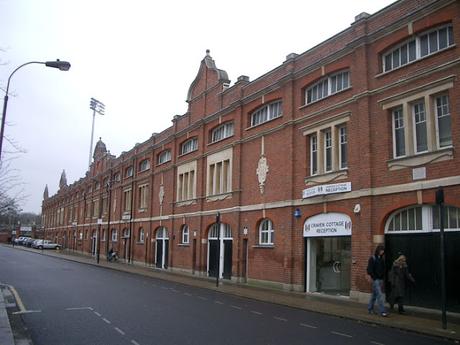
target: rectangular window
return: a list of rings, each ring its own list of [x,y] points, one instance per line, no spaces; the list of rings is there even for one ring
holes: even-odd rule
[[[146,209],[148,206],[148,185],[143,185],[139,187],[139,208],[142,209]]]
[[[131,210],[131,202],[132,196],[131,189],[124,191],[124,211],[126,212],[130,212]]]
[[[394,157],[400,157],[405,155],[405,142],[404,123],[404,119],[403,115],[402,108],[398,108],[393,111],[393,117],[394,139]]]
[[[324,132],[324,141],[325,145],[324,147],[325,153],[324,155],[325,159],[324,164],[325,162],[325,172],[329,172],[332,171],[332,134],[330,129],[329,129]]]
[[[317,135],[315,134],[310,136],[310,157],[311,175],[316,175],[318,172],[318,148]]]
[[[347,168],[348,164],[347,155],[347,129],[344,125],[343,127],[339,127],[339,142],[340,146],[339,153],[340,169],[344,169]]]
[[[436,115],[438,131],[438,142],[440,148],[450,146],[452,145],[451,124],[451,117],[449,105],[449,99],[448,95],[442,95],[435,98],[436,110]]]
[[[413,116],[413,120],[415,125],[415,148],[416,153],[425,152],[428,150],[427,137],[427,126],[425,109],[425,105],[423,101],[417,103],[412,105]]]
[[[183,201],[190,200],[195,198],[195,170],[188,170],[178,174],[178,186],[177,201]]]
[[[230,172],[230,160],[229,159],[222,161],[209,165],[209,174],[208,195],[216,195],[231,192],[230,185],[231,185],[229,179],[231,175]]]

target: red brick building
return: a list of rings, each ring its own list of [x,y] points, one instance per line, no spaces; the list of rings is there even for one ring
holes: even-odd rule
[[[453,293],[460,288],[460,253],[454,249],[460,244],[460,159],[455,149],[460,147],[460,101],[458,88],[460,68],[460,5],[458,1],[404,0],[395,3],[372,15],[363,13],[346,29],[302,54],[289,54],[285,62],[254,81],[241,75],[232,86],[225,70],[219,70],[208,51],[188,91],[188,113],[173,118],[171,127],[117,157],[110,155],[102,141],[97,143],[92,164],[86,176],[68,187],[63,177],[57,194],[44,200],[43,213],[46,235],[68,248],[89,253],[113,248],[124,258],[156,267],[205,277],[217,275],[238,282],[306,292],[344,295],[365,300],[370,289],[365,279],[366,261],[378,243],[386,243],[388,265],[400,251],[405,253],[417,282],[409,297],[409,304],[437,307],[439,284],[439,209],[435,204],[435,190],[444,187],[448,293],[449,309],[460,310],[460,298]],[[221,216],[220,227],[216,223],[217,211]]]

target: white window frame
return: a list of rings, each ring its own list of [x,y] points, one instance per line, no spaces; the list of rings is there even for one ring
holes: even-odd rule
[[[131,211],[131,201],[133,196],[132,195],[132,189],[125,189],[124,191],[123,189],[124,212],[126,213]],[[127,197],[128,195],[129,197],[129,198]]]
[[[189,244],[190,240],[190,233],[188,225],[183,224],[185,225],[182,226],[181,237],[181,243],[184,244]]]
[[[273,223],[270,219],[266,218],[261,221],[261,222],[259,226],[259,244],[262,245],[274,245],[274,228]],[[266,237],[266,241],[264,241],[264,237]]]
[[[251,119],[250,126],[253,127],[257,126],[275,119],[281,117],[283,114],[283,104],[282,100],[276,100],[260,107],[250,114],[250,121]]]
[[[131,177],[133,176],[134,172],[133,166],[130,166],[126,168],[126,174],[125,176],[126,178]]]
[[[327,173],[333,171],[334,167],[333,166],[333,143],[332,132],[331,128],[328,128],[322,133],[324,138],[324,151],[323,155],[324,159],[324,169],[325,173]],[[330,158],[330,166],[328,169],[328,158]]]
[[[413,125],[414,132],[413,133],[413,139],[414,151],[416,154],[419,153],[428,152],[428,143],[427,120],[426,107],[424,99],[418,101],[411,104],[411,108]],[[426,149],[418,151],[418,143],[417,141],[419,128],[418,125],[420,124],[424,124],[425,128],[424,135],[425,135]],[[421,118],[419,117],[424,116],[424,121],[420,121],[417,117]],[[417,110],[418,107],[418,112]]]
[[[112,229],[111,232],[111,238],[112,242],[117,242],[118,240],[118,231],[116,229]]]
[[[143,210],[147,208],[148,207],[149,191],[149,185],[147,184],[143,184],[138,187],[139,193],[139,209]]]
[[[193,137],[193,138],[187,140],[181,144],[181,146],[180,155],[184,155],[197,150],[198,148],[198,141],[197,137]]]
[[[141,227],[139,230],[139,237],[138,242],[140,243],[144,243],[145,239],[145,232],[144,228]]]
[[[318,137],[316,133],[315,133],[310,136],[310,175],[312,176],[317,175],[319,171],[318,166]]]
[[[329,75],[319,80],[305,89],[305,103],[306,105],[314,103],[328,97],[345,90],[351,88],[350,71],[347,69],[345,69]]]
[[[232,121],[228,121],[218,126],[211,131],[211,143],[214,143],[225,139],[234,135],[234,122]]]
[[[405,157],[407,154],[407,148],[405,143],[406,137],[405,129],[406,123],[404,116],[403,109],[401,106],[398,107],[392,110],[391,115],[392,113],[392,120],[393,142],[393,156],[394,158],[398,158]],[[396,134],[396,130],[402,130],[402,131],[404,135],[402,139],[403,139],[403,147],[404,153],[399,155],[398,155],[397,151]],[[397,128],[396,125],[396,121],[395,116],[398,115],[398,123],[402,122],[402,128],[399,124]]]
[[[448,147],[452,147],[453,143],[452,134],[452,117],[450,103],[450,98],[448,94],[444,93],[445,94],[440,94],[433,97],[434,111],[435,120],[436,132],[436,139],[437,147],[440,148]],[[447,115],[450,119],[450,144],[442,146],[441,147],[439,128],[439,119],[442,117],[447,117]],[[445,106],[446,106],[448,111],[447,114],[443,114],[442,116],[439,116],[439,109],[437,105],[437,101],[438,99],[442,99],[445,97],[447,101]]]
[[[212,196],[216,196],[226,194],[232,192],[232,163],[233,151],[231,148],[226,150],[218,152],[207,157],[207,175],[206,194],[208,197]]]
[[[341,125],[343,126],[338,126],[339,144],[338,142],[339,163],[339,170],[343,170],[348,168],[348,134],[346,125]],[[342,149],[344,146],[345,154],[342,153]]]
[[[187,201],[196,199],[196,197],[197,161],[195,161],[182,165],[177,168],[177,187],[176,198],[177,202]]]
[[[382,55],[382,72],[384,73],[392,71],[407,65],[413,62],[432,55],[443,51],[455,45],[453,38],[453,28],[452,24],[446,24],[423,32],[419,34],[414,38],[410,38],[410,39],[392,48]],[[443,48],[439,48],[439,31],[446,29],[447,41],[447,45]],[[430,34],[437,33],[437,45],[436,50],[430,52]],[[422,55],[422,45],[421,41],[423,36],[427,37],[428,50],[427,54]],[[411,60],[409,58],[409,44],[415,41],[415,58]],[[407,59],[405,63],[402,63],[401,56],[401,50],[406,48],[407,52]],[[398,57],[399,61],[397,66],[393,68],[393,56],[399,51]],[[387,69],[387,57],[390,57],[392,66]]]
[[[171,151],[172,150],[168,149],[163,151],[158,155],[158,165],[164,164],[165,163],[171,161]]]

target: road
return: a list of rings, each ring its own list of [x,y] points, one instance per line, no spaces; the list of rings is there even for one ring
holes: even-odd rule
[[[95,345],[232,344],[284,344],[338,344],[409,345],[447,344],[446,341],[384,327],[380,327],[306,311],[227,295],[212,291],[146,277],[78,263],[7,247],[0,247],[0,282],[14,286],[18,292],[28,312],[22,315],[31,335],[35,345]]]

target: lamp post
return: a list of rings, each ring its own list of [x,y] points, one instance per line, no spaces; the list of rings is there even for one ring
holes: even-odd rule
[[[104,115],[105,109],[105,105],[101,102],[94,98],[91,98],[90,103],[90,109],[93,110],[93,115],[92,126],[91,137],[89,155],[89,160],[88,167],[90,167],[91,163],[92,150],[93,144],[94,127],[95,121],[95,117],[96,113],[99,113],[100,115]]]
[[[6,118],[7,105],[9,96],[8,97],[10,82],[12,77],[15,73],[17,71],[21,68],[27,65],[32,64],[42,64],[47,67],[56,68],[62,71],[68,71],[72,65],[66,61],[61,61],[58,59],[55,61],[49,61],[45,62],[33,61],[25,63],[16,68],[10,75],[8,79],[6,91],[5,92],[3,108],[2,118],[0,134],[0,162],[1,160],[2,147],[4,135],[5,120]]]

